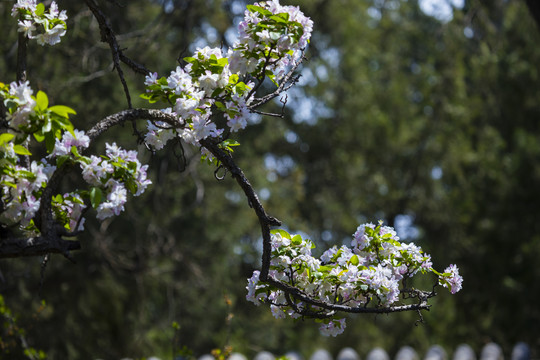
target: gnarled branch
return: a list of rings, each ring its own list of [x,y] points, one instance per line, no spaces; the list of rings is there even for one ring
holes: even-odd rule
[[[80,250],[81,248],[80,242],[65,240],[57,236],[39,236],[41,237],[29,238],[20,238],[10,237],[0,240],[0,258],[28,257],[29,256],[41,256],[53,253],[58,253],[70,258],[69,251]]]
[[[271,241],[270,226],[280,226],[281,222],[277,219],[268,215],[255,192],[252,186],[240,167],[237,166],[231,156],[220,148],[212,139],[207,139],[200,140],[200,144],[209,150],[222,164],[231,174],[245,193],[250,205],[256,213],[260,223],[263,240],[263,250],[261,276],[261,280],[266,281],[268,277],[271,253]]]
[[[330,312],[315,313],[310,310],[297,309],[296,311],[301,315],[320,318],[327,318],[337,311],[351,313],[390,313],[408,311],[412,311],[429,310],[430,306],[427,301],[431,297],[435,296],[435,292],[425,292],[417,290],[408,290],[409,295],[408,298],[417,298],[418,302],[413,304],[394,306],[383,306],[369,307],[365,306],[357,307],[351,307],[346,305],[324,302],[313,298],[307,295],[299,289],[284,282],[275,279],[269,275],[270,262],[271,258],[271,239],[270,226],[281,226],[280,221],[268,215],[258,198],[252,186],[241,169],[235,163],[231,155],[221,149],[213,139],[206,138],[198,142],[207,149],[220,161],[222,166],[228,170],[244,192],[260,223],[263,240],[263,246],[262,263],[260,275],[260,280],[267,283],[284,292],[287,298],[292,302],[291,297],[303,302],[325,310]]]

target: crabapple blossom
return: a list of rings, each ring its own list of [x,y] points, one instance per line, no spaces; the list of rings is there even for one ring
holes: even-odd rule
[[[124,205],[127,201],[127,191],[125,187],[119,182],[113,179],[109,179],[105,185],[105,188],[108,190],[107,199],[106,201],[101,202],[97,209],[97,215],[96,217],[100,220],[110,217],[114,215],[119,215],[124,209]]]
[[[309,41],[313,24],[297,7],[283,6],[277,0],[270,2],[263,2],[248,6],[244,19],[238,26],[239,37],[237,42],[227,51],[209,47],[197,48],[192,57],[185,58],[186,66],[179,66],[166,77],[159,78],[156,73],[149,73],[144,80],[148,92],[141,96],[152,102],[161,101],[173,104],[173,114],[181,119],[182,128],[173,129],[163,137],[167,140],[177,134],[186,142],[193,145],[198,145],[199,141],[208,137],[217,138],[225,133],[225,129],[219,127],[210,119],[216,110],[224,114],[229,132],[233,133],[245,128],[250,110],[249,105],[253,99],[254,77],[261,82],[266,75],[273,81],[280,78],[293,58],[297,58]],[[165,141],[160,138],[159,124],[149,122],[147,128],[146,143],[158,150],[163,147]],[[203,157],[207,156],[202,148]]]
[[[252,277],[248,281],[248,285],[247,287],[248,293],[246,296],[247,299],[252,302],[256,305],[260,305],[267,297],[267,293],[263,290],[267,287],[264,285],[258,285],[260,275],[260,271],[254,271]]]
[[[27,38],[37,40],[38,44],[43,45],[47,44],[54,45],[60,42],[60,38],[66,34],[66,25],[67,15],[65,10],[60,11],[55,1],[51,2],[48,13],[42,3],[38,3],[34,0],[18,0],[12,8],[11,16],[15,17],[19,16],[18,27],[18,31],[24,33]]]
[[[40,207],[40,197],[42,189],[45,187],[56,167],[44,161],[32,161],[28,169],[20,165],[8,166],[3,166],[5,169],[0,177],[2,201],[5,205],[4,212],[1,214],[2,220],[10,224],[19,223],[22,228],[27,228],[30,224],[32,219]]]
[[[361,224],[353,235],[351,242],[351,247],[344,245],[339,248],[335,246],[327,250],[317,259],[310,254],[314,246],[311,241],[304,239],[299,235],[291,235],[283,230],[272,231],[271,242],[272,256],[270,262],[269,275],[276,280],[297,288],[302,294],[319,303],[342,305],[353,307],[365,307],[374,300],[375,307],[385,307],[393,305],[400,300],[401,285],[405,286],[405,280],[419,273],[433,273],[439,276],[439,281],[453,293],[459,291],[462,279],[456,266],[452,264],[442,275],[433,270],[430,256],[426,254],[417,245],[400,242],[394,228],[377,224]],[[248,300],[258,304],[262,301],[269,303],[275,317],[282,318],[286,314],[300,316],[306,310],[332,317],[332,312],[304,302],[299,299],[284,300],[284,292],[266,283],[260,281],[260,274],[257,270],[248,283]],[[345,319],[337,319],[326,320],[320,329],[323,334],[335,336],[345,329]],[[301,311],[297,304],[302,304]]]
[[[445,269],[443,274],[439,276],[439,281],[444,287],[449,288],[451,293],[454,294],[462,289],[462,285],[463,279],[461,275],[459,275],[459,270],[455,264],[451,264]]]
[[[16,4],[12,7],[12,11],[11,14],[14,18],[18,15],[20,10],[27,10],[31,12],[36,12],[37,2],[36,0],[18,0]]]
[[[61,141],[56,139],[54,150],[52,152],[48,157],[54,157],[66,155],[70,153],[72,146],[79,147],[82,149],[86,149],[89,145],[90,141],[89,136],[85,135],[84,131],[78,130],[74,130],[73,133],[69,132],[64,132],[63,136]]]
[[[54,45],[60,42],[61,40],[60,38],[65,35],[66,31],[65,26],[61,24],[58,24],[51,28],[46,31],[45,33],[36,35],[34,37],[37,41],[37,43],[43,46],[44,44]]]
[[[84,230],[85,219],[82,215],[83,210],[87,208],[82,198],[78,193],[68,193],[56,196],[53,200],[53,209],[56,219],[63,223],[66,228],[71,231],[80,231]]]
[[[4,95],[7,102],[13,102],[15,106],[13,112],[8,112],[7,119],[12,127],[16,129],[20,127],[30,125],[29,116],[33,114],[36,103],[35,99],[32,97],[33,91],[30,87],[28,81],[23,82],[12,82],[9,86],[9,92]],[[9,93],[10,97],[6,97]]]
[[[167,124],[160,122],[153,123],[149,121],[147,123],[147,129],[148,131],[145,135],[145,142],[156,150],[161,150],[166,144],[169,140],[173,139],[176,135],[173,129],[167,128]]]
[[[335,337],[340,334],[344,332],[346,325],[345,319],[334,319],[329,321],[327,322],[329,323],[323,323],[319,328],[320,333],[324,336],[331,336]]]

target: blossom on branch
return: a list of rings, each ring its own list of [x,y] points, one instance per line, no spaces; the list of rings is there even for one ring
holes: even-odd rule
[[[309,41],[313,24],[297,7],[281,6],[277,0],[269,2],[261,2],[254,5],[248,5],[243,21],[238,25],[239,39],[231,48],[224,52],[219,48],[197,48],[193,56],[184,58],[185,66],[179,66],[166,77],[158,78],[157,73],[151,73],[146,76],[145,81],[147,92],[141,96],[152,102],[161,101],[173,105],[173,114],[181,119],[182,128],[171,128],[170,132],[161,140],[160,131],[155,124],[149,123],[145,137],[147,144],[158,150],[164,146],[165,140],[178,135],[186,142],[197,146],[201,140],[208,138],[219,138],[222,134],[233,133],[245,128],[256,89],[266,77],[275,82],[283,76],[292,59],[297,59]],[[219,128],[211,118],[217,109],[225,117],[228,129]],[[204,158],[209,153],[202,149]]]
[[[343,319],[333,320],[334,305],[347,309],[367,308],[368,304],[373,304],[373,310],[389,311],[400,299],[401,294],[404,299],[410,298],[411,293],[422,294],[417,290],[405,288],[406,280],[419,273],[435,273],[445,287],[449,287],[452,293],[460,291],[462,279],[455,264],[448,267],[442,275],[431,268],[431,257],[423,252],[419,246],[400,242],[394,228],[377,224],[361,224],[353,236],[350,246],[334,247],[324,252],[319,260],[310,255],[314,243],[297,235],[291,235],[283,230],[272,231],[271,242],[272,250],[269,271],[269,276],[274,280],[296,289],[300,293],[301,297],[265,282],[260,281],[260,274],[257,270],[248,282],[248,300],[257,304],[264,300],[274,306],[272,312],[275,316],[282,317],[286,314],[297,316],[313,316],[333,319],[325,322],[320,330],[324,334],[334,336],[342,332],[345,326]],[[422,295],[417,298],[422,302]]]
[[[61,37],[65,35],[67,26],[66,25],[67,15],[65,10],[60,11],[55,1],[51,2],[48,13],[46,12],[43,3],[37,3],[36,0],[18,0],[12,9],[11,15],[14,17],[19,17],[18,26],[18,31],[23,33],[28,39],[36,39],[39,45],[55,45],[61,41]]]

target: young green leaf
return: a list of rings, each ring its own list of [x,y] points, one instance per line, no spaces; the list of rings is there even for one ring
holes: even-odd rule
[[[32,155],[30,151],[23,146],[21,145],[15,145],[14,147],[14,151],[16,154],[23,155]]]
[[[42,91],[38,91],[37,95],[36,96],[36,101],[37,107],[40,111],[44,111],[47,109],[49,101],[47,95]]]
[[[2,145],[9,142],[10,141],[14,138],[14,134],[6,133],[4,133],[0,135],[0,145]]]
[[[76,114],[76,111],[73,109],[69,107],[62,105],[55,105],[51,107],[50,106],[49,110],[54,113],[62,117],[67,118],[69,117],[69,114]]]
[[[39,17],[43,15],[45,11],[45,7],[43,3],[38,3],[36,7],[35,14],[36,15]]]
[[[102,191],[101,189],[97,187],[93,187],[90,192],[90,201],[93,208],[97,208],[101,203],[102,199]]]

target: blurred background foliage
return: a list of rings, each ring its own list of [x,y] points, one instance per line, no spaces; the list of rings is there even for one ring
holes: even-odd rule
[[[533,349],[540,347],[540,266],[540,46],[540,34],[523,0],[465,1],[444,16],[424,11],[417,0],[298,0],[284,3],[299,5],[315,22],[315,31],[299,85],[288,93],[284,119],[254,117],[251,125],[237,137],[242,145],[234,155],[263,200],[269,213],[283,221],[290,230],[308,234],[320,248],[348,242],[358,223],[381,220],[397,228],[402,238],[420,243],[441,270],[449,263],[457,263],[465,279],[463,291],[452,297],[442,290],[418,327],[416,313],[381,316],[350,316],[346,333],[336,338],[321,338],[313,321],[274,320],[267,308],[245,302],[246,279],[259,264],[261,246],[258,223],[232,179],[216,181],[212,168],[200,163],[197,149],[172,145],[154,155],[141,151],[142,160],[150,164],[153,187],[139,198],[132,199],[122,216],[101,223],[89,218],[75,266],[58,255],[51,258],[41,279],[42,258],[1,260],[0,293],[15,314],[29,344],[46,352],[50,359],[78,359],[158,356],[171,359],[173,348],[188,347],[196,357],[228,344],[250,357],[259,349],[281,354],[293,350],[308,356],[315,348],[324,347],[336,355],[343,346],[351,346],[362,354],[379,345],[393,354],[400,346],[411,345],[421,352],[437,342],[450,351],[464,341],[479,350],[484,343],[495,340],[508,354],[515,342],[526,341]],[[234,27],[242,17],[245,2],[237,0],[135,0],[100,2],[128,56],[164,76],[198,46],[228,46],[234,41]],[[65,104],[76,109],[75,126],[86,130],[103,117],[128,106],[106,44],[100,42],[98,23],[80,2],[57,1],[69,14],[69,32],[55,48],[30,44],[28,77],[34,89],[46,90],[53,104]],[[10,13],[13,1],[0,1],[1,54],[0,73],[4,82],[15,80],[16,24]],[[131,125],[112,131],[95,149],[102,152],[105,140],[137,148]],[[143,91],[143,78],[124,68],[135,107],[149,106],[136,96]],[[279,111],[281,104],[276,101],[267,110]],[[418,284],[431,289],[433,278]],[[66,184],[80,181],[75,175]],[[176,334],[171,323],[179,324]]]

